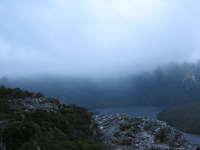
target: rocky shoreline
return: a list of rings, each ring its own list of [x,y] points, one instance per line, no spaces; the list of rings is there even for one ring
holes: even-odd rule
[[[114,115],[109,114],[100,116],[98,115],[94,116],[94,121],[98,124],[100,132],[102,133],[101,139],[105,145],[110,146],[110,149],[117,150],[136,150],[140,149],[149,150],[168,150],[172,149],[177,150],[194,150],[199,149],[198,145],[191,144],[189,141],[187,141],[180,131],[168,125],[162,121],[157,121],[150,119],[146,117],[139,117],[133,118],[129,116],[125,113],[118,113]]]

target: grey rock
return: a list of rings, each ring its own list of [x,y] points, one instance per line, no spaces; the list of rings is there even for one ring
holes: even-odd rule
[[[9,102],[14,104],[12,109],[14,110],[18,109],[22,109],[22,108],[26,110],[37,109],[43,109],[47,111],[59,111],[59,107],[62,107],[63,103],[62,103],[56,98],[48,98],[45,97],[41,98],[32,98],[20,99],[12,100]]]
[[[146,117],[139,117],[133,118],[129,116],[125,113],[118,113],[114,115],[107,114],[109,115],[95,116],[94,117],[94,121],[99,125],[99,129],[102,133],[103,136],[101,138],[104,143],[105,144],[112,147],[112,149],[116,149],[115,150],[119,149],[123,150],[127,149],[132,150],[136,150],[141,149],[139,150],[147,149],[145,150],[156,149],[163,150],[167,149],[182,150],[196,150],[196,149],[198,145],[191,144],[190,142],[185,139],[181,132],[163,122],[164,121],[157,121],[150,119]]]

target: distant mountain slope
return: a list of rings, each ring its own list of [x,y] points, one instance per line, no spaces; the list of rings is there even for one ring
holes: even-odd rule
[[[53,77],[49,76],[43,77],[33,77],[17,79],[11,78],[2,77],[0,80],[0,84],[13,88],[19,87],[20,88],[43,93],[49,97],[58,97],[62,101],[69,104],[74,104],[91,109],[93,108],[114,107],[120,106],[141,105],[168,106],[191,103],[199,101],[200,93],[200,63],[188,63],[178,64],[172,63],[165,66],[158,67],[150,72],[143,73],[126,77],[105,79],[98,80],[86,78],[60,77]]]
[[[177,106],[170,107],[165,109],[161,112],[158,115],[158,119],[166,122],[170,125],[177,128],[178,129],[185,132],[200,134],[200,102],[195,102],[197,103],[188,104]]]
[[[161,67],[154,70],[154,72],[145,74],[143,75],[139,75],[137,78],[133,92],[135,94],[134,98],[140,103],[143,105],[149,104],[150,105],[158,105],[167,106],[191,103],[194,102],[199,101],[200,93],[200,65],[198,64],[189,63],[185,63],[180,65],[174,64],[170,64],[167,66]]]

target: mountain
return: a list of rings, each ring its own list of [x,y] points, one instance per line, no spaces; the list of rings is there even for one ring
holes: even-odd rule
[[[195,102],[197,103],[194,103],[182,105],[177,106],[169,107],[165,109],[161,112],[158,115],[158,119],[166,122],[170,125],[184,132],[199,134],[200,134],[200,119],[199,121],[200,115],[200,102]]]
[[[96,108],[112,107],[116,107],[122,105],[127,106],[126,101],[131,100],[130,96],[131,92],[131,86],[129,89],[129,82],[125,82],[124,79],[118,80],[119,79],[107,80],[96,80],[85,78],[78,78],[52,77],[48,77],[30,78],[24,78],[18,79],[8,78],[4,77],[0,82],[0,86],[5,84],[7,87],[14,88],[18,88],[25,89],[31,91],[44,93],[47,97],[57,97],[62,101],[68,104],[74,104],[91,109]],[[123,102],[120,100],[123,99]]]
[[[98,108],[112,107],[125,106],[136,105],[165,106],[163,107],[191,103],[199,101],[200,93],[200,63],[186,63],[180,64],[172,63],[165,66],[161,66],[152,71],[130,76],[118,78],[102,79],[77,78],[73,77],[55,77],[49,76],[42,77],[17,78],[10,78],[2,77],[0,81],[0,85],[5,85],[11,88],[19,88],[28,90],[36,92],[41,92],[50,97],[57,97],[62,101],[68,104],[74,104],[91,109]]]
[[[168,106],[184,104],[195,102],[199,101],[200,93],[200,65],[198,64],[188,63],[180,64],[180,65],[171,63],[167,66],[163,67],[160,67],[156,69],[151,73],[143,74],[144,75],[139,75],[135,81],[135,87],[133,91],[134,95],[135,93],[134,99],[138,101],[139,104],[146,105],[155,105]]]
[[[22,90],[18,88],[16,89],[12,89],[2,86],[0,89],[0,100],[2,109],[0,109],[0,149],[13,150],[32,150],[36,149],[49,150],[99,150],[136,149],[187,149],[194,150],[198,148],[198,145],[194,145],[187,141],[181,133],[181,132],[160,121],[156,121],[146,118],[146,117],[132,118],[125,114],[121,113],[114,115],[94,116],[85,108],[74,105],[66,105],[55,98],[47,98],[41,93],[36,93]]]

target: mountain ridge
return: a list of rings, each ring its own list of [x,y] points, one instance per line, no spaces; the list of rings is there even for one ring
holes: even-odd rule
[[[0,84],[12,88],[18,87],[24,89],[37,92],[41,92],[50,97],[58,97],[62,101],[68,104],[74,104],[91,109],[110,107],[126,106],[135,105],[164,106],[164,107],[168,106],[191,103],[199,101],[200,93],[200,63],[190,63],[186,62],[182,64],[171,63],[165,66],[161,66],[151,71],[139,74],[116,79],[104,79],[98,80],[86,78],[79,78],[55,77],[47,76],[38,78],[34,77],[28,78],[10,78],[2,77],[0,80]]]

